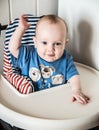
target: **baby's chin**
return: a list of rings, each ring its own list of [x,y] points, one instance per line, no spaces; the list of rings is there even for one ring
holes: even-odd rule
[[[57,60],[55,60],[45,60],[48,62],[53,62]]]
[[[60,59],[60,57],[50,56],[44,56],[46,57],[42,56],[44,57],[40,56],[41,58],[47,62],[54,62],[59,59]]]
[[[48,62],[54,62],[59,59],[53,58],[45,58],[44,60]]]

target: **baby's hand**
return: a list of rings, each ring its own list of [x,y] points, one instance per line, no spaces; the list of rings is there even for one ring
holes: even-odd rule
[[[72,96],[72,102],[76,101],[76,99],[79,103],[83,104],[87,104],[89,102],[89,98],[85,95],[79,90],[77,91],[73,91]]]
[[[28,19],[27,15],[21,15],[19,21],[19,27],[23,29],[23,30],[27,30],[30,26],[30,23],[29,25],[27,21]]]

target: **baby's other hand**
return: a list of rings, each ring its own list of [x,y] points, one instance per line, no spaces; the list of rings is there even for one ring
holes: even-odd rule
[[[76,99],[79,103],[83,104],[87,104],[89,102],[89,98],[85,95],[79,90],[77,91],[73,91],[72,96],[72,102],[76,101]]]
[[[30,27],[30,23],[29,25],[27,21],[28,19],[27,15],[22,15],[20,16],[19,25],[20,27],[25,30],[29,28]]]

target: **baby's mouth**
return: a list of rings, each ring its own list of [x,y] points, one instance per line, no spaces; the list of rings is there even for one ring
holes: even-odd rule
[[[54,54],[48,54],[49,57],[54,57],[56,55]]]

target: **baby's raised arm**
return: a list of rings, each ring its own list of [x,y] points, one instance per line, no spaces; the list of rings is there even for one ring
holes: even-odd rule
[[[31,25],[27,23],[27,19],[28,19],[26,15],[22,15],[21,17],[20,15],[19,24],[18,26],[12,35],[9,43],[9,50],[12,55],[17,58],[18,56],[18,48],[20,47],[21,43],[21,39],[24,33],[25,33],[25,29],[26,31],[30,26]]]

